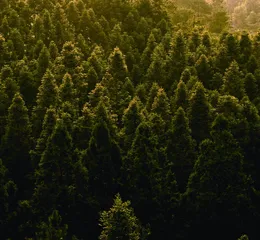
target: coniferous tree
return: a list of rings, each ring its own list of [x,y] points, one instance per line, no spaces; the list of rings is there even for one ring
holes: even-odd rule
[[[195,66],[196,68],[199,80],[203,83],[204,87],[208,89],[209,88],[209,84],[211,77],[212,79],[211,68],[208,61],[207,57],[205,55],[201,55],[201,56],[198,61],[197,61]]]
[[[255,78],[253,74],[252,73],[248,73],[245,77],[245,91],[250,100],[252,101],[257,97],[258,89],[257,83]]]
[[[143,239],[145,240],[147,236],[143,236],[143,230],[141,225],[137,217],[135,216],[134,211],[130,206],[130,201],[123,202],[119,194],[117,194],[114,200],[113,206],[107,211],[102,211],[100,218],[100,226],[102,227],[102,231],[99,237],[100,240],[105,239],[123,239],[136,240]]]
[[[192,136],[196,141],[198,144],[203,140],[209,137],[210,117],[210,110],[208,101],[205,94],[205,89],[201,83],[197,83],[194,87],[194,92],[191,97],[190,102],[190,108],[189,115],[190,123],[190,127],[192,131]]]
[[[189,179],[186,193],[191,205],[195,208],[197,205],[196,215],[200,217],[194,219],[193,234],[201,234],[199,226],[202,220],[208,228],[213,230],[216,229],[216,223],[223,228],[228,236],[234,236],[235,229],[237,228],[241,218],[246,217],[250,217],[250,197],[248,191],[250,187],[250,181],[243,171],[243,156],[238,144],[228,129],[228,121],[223,116],[219,115],[215,120],[212,126],[212,130],[211,135],[213,140],[205,139],[200,146],[200,154],[198,159],[195,164],[194,170]],[[214,239],[220,237],[217,233]],[[207,232],[202,237],[207,237]],[[222,224],[218,223],[221,218]],[[197,219],[201,219],[199,223]],[[232,208],[227,207],[232,205]],[[208,209],[205,211],[202,209]]]
[[[121,157],[120,150],[117,144],[111,135],[108,127],[105,121],[100,119],[94,126],[88,148],[84,157],[83,158],[88,169],[89,173],[89,179],[90,191],[99,209],[106,207],[111,203],[112,199],[115,194],[119,189],[118,181],[119,179],[119,174],[121,163]]]
[[[187,181],[192,169],[196,159],[195,141],[191,138],[191,131],[189,127],[189,123],[184,111],[182,107],[179,107],[172,121],[171,126],[168,132],[167,151],[167,156],[168,160],[172,165],[172,172],[174,172],[176,176],[176,180],[177,180],[180,191],[183,192],[186,190]]]
[[[44,75],[47,69],[48,67],[49,69],[50,63],[50,54],[47,47],[44,45],[39,55],[38,62],[38,71],[41,77]]]
[[[46,111],[46,112],[43,123],[42,130],[38,139],[37,140],[36,146],[34,150],[30,151],[31,158],[34,169],[38,164],[41,158],[41,156],[45,150],[48,140],[52,133],[56,124],[57,118],[57,114],[55,109],[51,107]]]
[[[33,135],[37,137],[40,134],[43,120],[46,112],[49,107],[52,106],[56,106],[58,99],[58,88],[55,81],[54,77],[50,70],[47,70],[41,81],[41,85],[39,88],[36,101],[36,105],[33,109],[32,117],[33,127]]]
[[[188,94],[187,89],[185,84],[181,79],[175,91],[175,95],[173,96],[171,101],[172,107],[172,108],[174,111],[174,112],[180,107],[182,107],[184,111],[185,110],[186,110],[188,106]]]
[[[242,99],[245,93],[245,88],[243,79],[241,77],[241,72],[239,71],[239,67],[236,61],[232,62],[230,66],[226,71],[224,77],[223,88],[223,92],[227,94],[229,94],[238,98],[238,99]]]
[[[135,133],[137,128],[142,121],[143,119],[143,117],[141,113],[140,104],[140,100],[137,98],[139,97],[135,97],[129,104],[128,108],[124,111],[123,120],[122,118],[123,122],[122,136],[124,139],[124,145],[123,143],[124,148],[122,148],[126,151],[128,151],[130,148],[135,137]]]
[[[0,199],[1,203],[0,210],[1,215],[0,219],[0,223],[1,235],[3,238],[7,238],[11,236],[13,231],[12,227],[14,227],[9,223],[13,223],[10,221],[13,220],[15,215],[14,211],[15,209],[16,204],[15,199],[16,201],[16,196],[17,188],[15,184],[8,176],[8,170],[4,165],[2,159],[0,159]]]
[[[28,177],[32,170],[30,161],[29,152],[32,146],[31,135],[31,125],[29,121],[28,110],[20,94],[16,93],[8,110],[8,116],[6,128],[4,136],[2,137],[1,146],[1,155],[4,160],[4,162],[9,171],[9,175],[14,181],[17,184],[19,192],[19,196],[23,197],[27,195],[30,188]],[[25,192],[22,186],[29,186]]]

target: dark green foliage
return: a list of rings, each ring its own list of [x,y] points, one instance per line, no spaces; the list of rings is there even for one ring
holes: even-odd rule
[[[105,121],[100,120],[96,123],[93,129],[92,135],[85,155],[83,159],[87,167],[89,172],[89,176],[90,192],[99,208],[97,209],[101,209],[108,206],[112,201],[113,196],[115,195],[118,190],[119,185],[118,184],[119,176],[121,165],[121,157],[120,150],[114,139],[111,137],[110,132]]]
[[[223,91],[224,93],[229,94],[238,98],[238,99],[242,99],[245,93],[245,89],[244,82],[241,76],[241,72],[239,71],[239,67],[236,61],[232,62],[230,66],[226,71],[224,76],[223,87]]]
[[[197,61],[195,65],[197,72],[199,80],[203,83],[204,87],[208,89],[210,84],[209,85],[210,80],[212,77],[211,71],[212,71],[207,58],[205,55],[201,55],[201,56],[198,61]]]
[[[181,192],[184,192],[186,188],[188,178],[191,171],[195,162],[196,155],[195,146],[195,142],[192,138],[188,120],[182,107],[179,107],[172,121],[171,126],[168,133],[167,150],[167,156],[168,160],[172,165],[172,171],[175,173],[179,188]]]
[[[29,120],[28,111],[22,98],[20,94],[16,93],[8,110],[8,114],[7,123],[4,136],[2,137],[1,146],[1,156],[4,160],[4,162],[9,171],[9,175],[14,181],[18,186],[21,195],[27,194],[29,189],[32,186],[28,185],[28,187],[25,192],[22,189],[23,184],[28,184],[28,174],[32,172],[31,164],[29,156],[29,151],[32,147],[31,130],[31,126]]]
[[[58,98],[58,89],[53,75],[50,70],[47,70],[41,81],[41,85],[39,88],[36,100],[36,105],[33,109],[32,117],[33,125],[33,135],[37,137],[40,133],[41,131],[41,127],[46,110],[51,106],[55,106],[57,104]]]
[[[205,89],[201,83],[197,83],[194,87],[194,92],[191,97],[190,102],[190,110],[189,112],[190,126],[192,133],[193,138],[197,141],[197,145],[198,144],[203,140],[209,137],[210,117],[210,110],[208,101],[205,94]]]
[[[100,219],[100,225],[102,228],[102,232],[98,239],[126,239],[133,240],[146,239],[145,236],[142,236],[143,231],[138,219],[135,215],[133,210],[130,206],[130,201],[123,202],[119,194],[115,198],[112,206],[109,211],[102,211]]]
[[[228,130],[228,121],[221,115],[214,120],[212,127],[213,131],[211,133],[213,140],[204,140],[200,146],[200,154],[198,159],[195,164],[193,172],[190,176],[186,194],[191,207],[194,208],[194,213],[199,216],[200,222],[194,221],[194,228],[195,234],[201,234],[201,229],[200,228],[201,220],[210,229],[214,230],[219,218],[223,219],[221,225],[225,230],[228,236],[234,236],[234,231],[239,225],[241,218],[250,216],[250,195],[249,197],[250,179],[243,173],[243,156],[238,144],[231,133]],[[207,236],[206,232],[202,235],[203,239]],[[243,205],[243,209],[239,207]],[[203,211],[203,209],[207,209],[207,211]],[[224,225],[228,223],[228,227]],[[199,228],[195,230],[195,226]],[[230,208],[227,206],[233,206]]]
[[[251,239],[260,239],[257,228],[260,221],[260,96],[260,34],[256,33],[260,9],[255,0],[241,0],[236,3],[232,0],[137,0],[0,0],[0,159],[0,239],[91,239],[170,239],[236,239],[245,234]],[[249,32],[239,30],[251,28]]]

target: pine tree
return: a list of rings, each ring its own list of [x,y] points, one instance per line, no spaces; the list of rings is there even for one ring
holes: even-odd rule
[[[181,75],[185,68],[187,62],[186,47],[186,43],[182,32],[178,31],[175,38],[170,50],[169,56],[167,60],[166,66],[166,70],[169,74],[167,77],[171,82],[170,86],[171,85],[173,81],[177,81],[180,79]]]
[[[119,48],[115,48],[113,52],[111,53],[109,57],[109,61],[108,70],[111,75],[117,80],[115,81],[121,82],[127,77],[128,71],[123,54],[122,53]]]
[[[250,188],[250,183],[249,178],[243,173],[243,156],[240,148],[233,136],[228,130],[228,121],[223,116],[219,115],[215,120],[212,126],[212,130],[211,135],[213,140],[205,139],[200,146],[200,154],[198,159],[195,164],[194,170],[189,179],[186,193],[192,208],[196,208],[195,212],[196,216],[194,220],[194,237],[198,234],[201,236],[200,226],[203,220],[203,227],[207,226],[208,229],[215,230],[220,226],[224,229],[227,236],[234,237],[235,230],[240,223],[240,218],[246,217],[250,217],[250,197],[248,191]],[[206,232],[202,237],[204,238],[208,236]],[[215,240],[219,237],[221,233],[216,235]],[[223,223],[218,223],[220,218]],[[207,212],[203,210],[207,208]]]
[[[113,197],[118,190],[119,185],[119,176],[121,165],[121,155],[120,150],[117,144],[111,135],[108,127],[106,122],[100,119],[94,126],[88,148],[84,157],[83,158],[88,169],[89,173],[89,180],[90,192],[97,204],[99,210],[105,207],[108,207],[111,202]]]
[[[75,98],[75,91],[74,86],[71,75],[67,73],[66,73],[63,78],[62,83],[59,88],[59,95],[58,93],[61,103],[62,103],[67,101],[71,103],[75,103],[76,99]]]
[[[181,79],[175,91],[174,97],[173,95],[171,102],[172,108],[174,111],[174,112],[180,107],[182,107],[184,111],[185,110],[186,110],[188,106],[188,94],[187,89],[185,84]]]
[[[71,42],[65,42],[62,48],[61,55],[63,61],[62,61],[64,65],[70,74],[75,72],[74,71],[74,70],[79,64],[81,62],[82,54],[79,49],[79,48],[76,47],[74,43],[70,41]]]
[[[160,88],[157,82],[154,82],[151,87],[149,91],[149,92],[146,104],[146,108],[148,112],[150,112],[155,98],[156,97],[158,92]]]
[[[13,231],[12,227],[14,227],[9,223],[12,223],[11,220],[14,216],[14,208],[16,205],[15,201],[16,197],[17,188],[15,184],[8,176],[8,170],[4,165],[2,159],[0,159],[0,200],[1,204],[0,209],[1,216],[0,217],[0,225],[1,235],[3,238],[7,238],[11,236]]]
[[[41,85],[39,88],[36,101],[36,105],[33,109],[32,115],[33,129],[33,136],[38,137],[41,131],[42,124],[45,114],[47,110],[50,106],[56,106],[58,99],[58,88],[55,81],[54,77],[50,70],[47,70],[41,81]]]
[[[252,73],[248,73],[245,77],[245,81],[244,79],[245,85],[245,91],[250,100],[252,101],[257,97],[258,89],[257,83],[255,78],[253,74]]]
[[[130,206],[130,201],[123,202],[119,194],[118,193],[115,197],[113,205],[108,211],[102,211],[100,218],[100,226],[102,227],[102,231],[99,237],[100,240],[107,239],[126,239],[133,240],[146,239],[146,237],[142,236],[143,230],[137,217],[135,216],[134,211]]]
[[[167,123],[169,121],[171,113],[170,109],[170,105],[169,100],[163,88],[160,88],[157,93],[156,97],[154,98],[154,102],[153,102],[151,111],[155,113],[156,113],[161,116],[163,120]]]
[[[68,131],[63,119],[58,119],[50,137],[48,138],[47,145],[42,155],[37,169],[35,173],[35,187],[32,199],[32,205],[38,218],[43,219],[44,216],[50,215],[53,209],[62,210],[62,217],[66,217],[66,221],[76,214],[74,201],[82,202],[79,196],[86,197],[87,181],[87,170],[81,163],[82,169],[78,169],[78,165],[81,161],[74,158],[72,138]],[[78,187],[84,185],[85,183],[85,188],[80,188],[81,191],[77,190]],[[76,179],[81,178],[81,183]]]
[[[76,149],[77,148],[81,150],[87,149],[92,132],[92,129],[94,125],[94,118],[95,118],[94,114],[90,108],[90,106],[86,103],[83,108],[82,111],[82,116],[77,119],[73,127],[73,138]]]
[[[98,76],[94,68],[94,67],[91,66],[88,71],[87,76],[88,87],[88,91],[91,92],[95,87],[98,82]]]
[[[197,72],[199,80],[203,83],[204,87],[208,89],[209,87],[209,82],[212,77],[211,69],[211,65],[210,67],[207,57],[205,55],[201,55],[199,59],[196,63],[195,65]]]
[[[143,52],[141,56],[141,63],[140,61],[143,71],[146,71],[150,65],[151,63],[151,57],[154,50],[156,46],[156,41],[154,36],[153,33],[151,33],[148,39],[146,47]]]
[[[52,240],[57,239],[62,239],[66,238],[67,234],[68,225],[62,225],[62,219],[58,211],[56,210],[54,210],[50,216],[49,215],[47,223],[43,222],[42,222],[38,228],[38,232],[36,232],[36,239],[39,240],[48,239]]]
[[[192,136],[196,141],[198,144],[203,140],[209,137],[210,117],[210,110],[208,101],[205,94],[205,89],[202,84],[198,82],[194,87],[194,92],[190,100],[190,108],[189,115],[190,123],[190,127],[192,131]]]
[[[10,41],[11,39],[14,45],[14,49],[19,59],[22,59],[24,55],[25,48],[24,46],[24,42],[22,38],[22,36],[18,29],[16,29],[16,28],[12,30],[10,34]]]
[[[143,121],[138,127],[131,148],[128,153],[123,163],[124,175],[126,177],[125,190],[131,198],[132,203],[139,214],[141,220],[146,223],[150,221],[153,214],[152,210],[155,203],[154,198],[156,195],[156,187],[159,181],[159,173],[158,152],[154,144],[152,137],[153,137],[152,133],[151,128],[148,123]]]
[[[240,43],[239,41],[240,49],[241,56],[240,56],[242,64],[243,63],[247,63],[247,62],[249,59],[252,53],[252,42],[250,38],[248,33],[243,33],[241,36]]]
[[[191,131],[189,127],[189,122],[184,111],[182,107],[179,107],[172,121],[171,126],[168,132],[167,149],[167,157],[168,161],[172,164],[172,172],[174,172],[176,176],[176,179],[178,183],[179,189],[183,193],[186,189],[188,178],[191,172],[196,159],[195,141],[191,138]]]
[[[121,134],[124,140],[124,150],[127,151],[129,150],[131,146],[134,139],[136,130],[140,123],[142,122],[143,118],[143,117],[140,111],[140,100],[137,98],[139,97],[135,97],[129,104],[128,108],[124,111],[123,119],[123,127],[122,132]]]
[[[224,93],[229,94],[238,98],[238,99],[242,99],[242,98],[245,94],[245,88],[243,79],[241,77],[241,72],[239,71],[239,67],[237,63],[238,62],[233,61],[230,66],[226,71],[224,76],[223,91]]]
[[[44,42],[47,47],[50,43],[52,38],[55,33],[54,32],[54,26],[52,21],[51,16],[49,11],[45,9],[43,15],[42,22],[43,20],[44,34],[45,37]]]
[[[45,73],[48,67],[49,69],[50,65],[50,54],[47,47],[46,48],[45,44],[40,52],[38,60],[38,68],[39,66],[38,71],[41,78]]]
[[[40,161],[42,153],[45,151],[47,144],[48,140],[52,133],[56,124],[57,118],[57,114],[55,109],[51,107],[46,111],[46,113],[44,119],[41,133],[37,141],[35,149],[30,151],[31,158],[34,168],[37,166]]]
[[[22,98],[20,94],[16,93],[8,110],[8,116],[6,128],[5,133],[2,139],[1,144],[1,156],[4,160],[4,164],[5,164],[9,171],[9,175],[14,181],[18,185],[19,195],[21,197],[26,195],[30,189],[30,185],[28,179],[28,174],[31,173],[31,164],[29,155],[29,151],[32,147],[31,134],[31,126],[29,120],[28,111]],[[26,190],[25,192],[23,186],[27,186]]]

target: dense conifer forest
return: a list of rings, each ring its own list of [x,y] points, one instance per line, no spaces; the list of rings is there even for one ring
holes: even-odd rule
[[[159,0],[0,0],[0,240],[7,240],[168,240],[220,240],[260,240],[260,200],[260,36],[257,32],[260,13],[259,1],[230,1],[179,0],[174,2]],[[242,22],[241,11],[246,20]]]

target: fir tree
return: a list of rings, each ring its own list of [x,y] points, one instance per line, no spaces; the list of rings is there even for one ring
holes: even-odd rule
[[[167,149],[167,155],[168,161],[172,163],[172,171],[175,173],[179,188],[181,192],[185,192],[188,178],[194,165],[196,156],[195,143],[191,136],[191,131],[189,127],[189,122],[184,111],[182,107],[179,107],[172,121],[171,126],[168,132]]]
[[[29,156],[29,151],[32,147],[31,134],[31,126],[29,120],[28,111],[22,98],[20,94],[16,93],[8,110],[8,116],[6,128],[5,133],[2,139],[1,144],[1,155],[4,160],[4,162],[9,171],[9,175],[14,181],[17,185],[19,190],[20,197],[26,195],[30,189],[30,185],[28,179],[28,174],[31,173],[31,164]],[[27,189],[25,192],[22,186],[27,185]]]
[[[197,83],[194,87],[195,90],[190,100],[190,108],[189,115],[190,123],[190,127],[192,131],[192,135],[195,140],[196,140],[198,144],[203,140],[209,137],[210,117],[210,110],[208,101],[205,94],[205,90],[202,84],[201,83]]]
[[[239,71],[239,67],[237,63],[236,61],[232,62],[230,66],[226,71],[224,76],[223,91],[224,93],[229,94],[238,98],[238,99],[242,99],[245,93],[245,88],[243,79],[241,77],[241,72]]]
[[[100,218],[100,226],[102,227],[102,231],[99,237],[100,240],[105,239],[126,239],[133,240],[146,239],[145,236],[142,236],[143,231],[139,221],[135,215],[133,210],[130,206],[130,201],[123,202],[119,194],[117,194],[114,200],[113,206],[107,211],[102,211]]]

